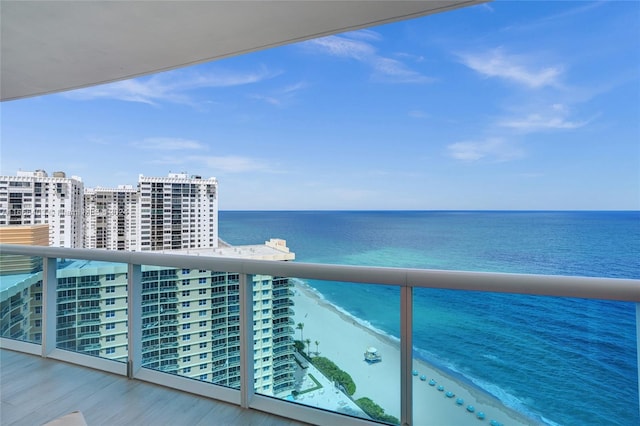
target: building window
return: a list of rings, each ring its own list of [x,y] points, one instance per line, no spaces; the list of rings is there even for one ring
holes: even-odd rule
[[[205,317],[207,315],[207,311],[206,310],[203,310],[199,311],[199,316],[201,317]]]
[[[106,276],[105,277],[107,281],[111,281],[115,280],[115,274],[106,274]]]
[[[190,325],[188,322],[187,324],[183,324],[182,327],[183,330],[190,329]]]
[[[40,293],[35,293],[34,297],[36,301],[40,301],[42,297],[42,293],[38,292]]]
[[[105,341],[107,342],[111,342],[115,341],[115,335],[109,335],[111,336],[106,336]]]
[[[206,381],[208,377],[208,374],[201,374],[200,376],[200,380],[202,381]]]
[[[187,319],[190,318],[190,313],[186,312],[188,313],[183,313],[182,316],[183,319]]]
[[[39,319],[37,320],[35,320],[35,327],[41,327],[41,320]]]
[[[207,368],[207,364],[205,363],[206,364],[201,364],[200,366],[200,370],[205,370]]]
[[[105,292],[108,293],[115,293],[115,286],[109,286],[105,287]]]
[[[201,295],[206,294],[207,289],[203,288],[200,288],[202,289],[199,289],[199,294]]]
[[[182,291],[182,296],[185,297],[190,295],[190,291],[186,290],[188,291]]]
[[[203,306],[206,305],[206,299],[203,299],[199,300],[199,306]]]
[[[106,350],[106,354],[114,354],[115,352],[115,348],[111,347],[112,348],[107,348]]]
[[[183,373],[190,373],[191,371],[191,367],[186,367],[183,369]]]
[[[182,302],[182,307],[188,307],[190,306],[190,302],[188,301],[184,302]]]
[[[190,351],[190,345],[186,345],[185,347],[184,345],[182,349],[183,351],[184,352]]]
[[[115,298],[108,298],[110,299],[106,299],[105,302],[106,305],[114,305],[115,303]]]
[[[205,337],[207,336],[207,332],[200,332],[199,335],[200,338]]]
[[[182,281],[182,285],[185,286],[190,284],[190,280],[188,279],[183,279]]]
[[[36,306],[34,309],[35,314],[41,314],[41,310],[42,310],[41,306]]]
[[[190,339],[190,334],[185,334],[187,335],[183,335],[182,338],[183,341],[189,341]]]
[[[115,316],[115,311],[106,311],[105,317],[108,318],[114,318]]]
[[[207,353],[202,353],[199,355],[200,359],[206,359],[207,357]]]
[[[182,269],[182,274],[185,275],[183,274],[188,274],[190,273],[190,269]]]
[[[205,342],[201,342],[199,346],[202,350],[202,348],[206,348],[207,347],[207,343]]]
[[[207,323],[207,321],[200,321],[199,324],[200,327],[206,327]]]
[[[191,361],[191,357],[190,356],[186,356],[184,357],[183,358],[183,362],[189,362]]]
[[[106,323],[105,329],[107,330],[111,330],[115,329],[115,323],[108,323],[107,325]]]

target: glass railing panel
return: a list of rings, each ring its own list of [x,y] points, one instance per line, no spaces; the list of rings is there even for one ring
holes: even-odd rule
[[[275,279],[273,289],[264,291],[254,283],[254,356],[255,360],[254,377],[256,393],[338,413],[395,424],[399,422],[400,414],[400,291],[398,287],[376,285],[290,279]],[[271,331],[273,344],[271,352],[258,345],[264,338],[265,329]],[[272,312],[262,302],[271,298]]]
[[[0,254],[0,337],[36,343],[42,343],[42,258],[18,255]]]
[[[240,389],[240,328],[239,305],[239,277],[238,273],[142,265],[142,367],[174,374],[192,379],[236,389]]]
[[[59,259],[57,263],[56,315],[56,344],[57,348],[78,352],[88,355],[124,362],[128,360],[128,318],[127,295],[128,281],[127,264],[85,260]]]
[[[445,290],[415,289],[413,314],[414,322],[413,343],[414,347],[413,416],[415,424],[467,424],[479,420],[492,425],[565,424],[598,424],[619,425],[640,424],[638,404],[638,378],[635,304],[622,302]]]

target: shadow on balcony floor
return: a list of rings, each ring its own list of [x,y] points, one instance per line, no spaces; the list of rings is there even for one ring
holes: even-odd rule
[[[0,352],[0,393],[1,397],[0,422],[3,426],[16,425],[39,425],[75,410],[81,410],[89,426],[111,425],[212,425],[296,426],[305,424],[254,410],[246,410],[228,403],[221,402],[144,382],[75,365],[3,349]]]

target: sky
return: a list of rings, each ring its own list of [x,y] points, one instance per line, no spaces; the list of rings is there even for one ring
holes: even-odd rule
[[[64,171],[81,177],[87,187],[137,185],[138,175],[163,176],[176,171],[219,179],[219,210],[640,210],[640,1],[497,1],[440,14],[317,39],[140,78],[63,93],[0,103],[1,124],[0,175],[15,175],[18,170]]]

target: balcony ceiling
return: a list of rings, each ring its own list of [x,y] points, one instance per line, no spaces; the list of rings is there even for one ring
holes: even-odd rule
[[[125,79],[332,34],[417,17],[479,3],[484,0],[414,1],[253,1],[40,1],[0,0],[0,100],[7,100],[58,92]]]

